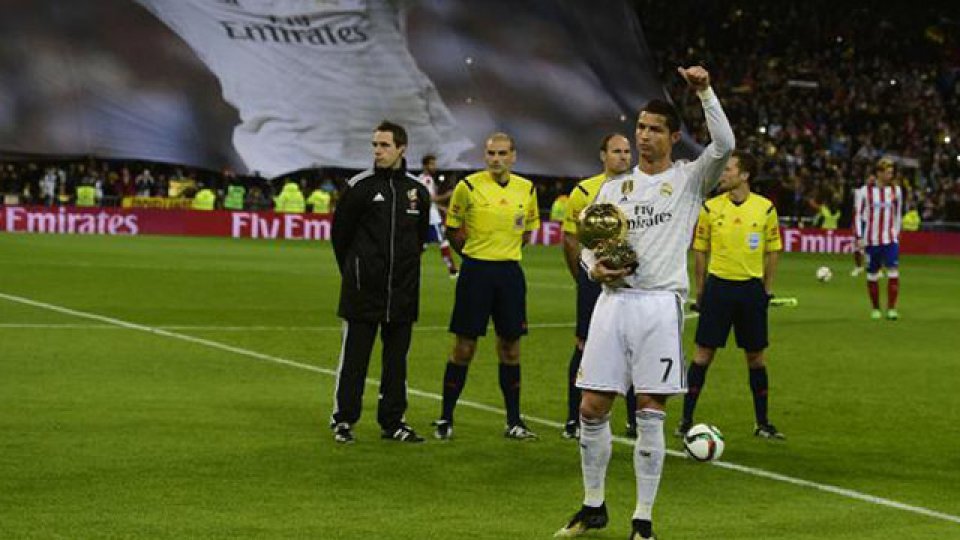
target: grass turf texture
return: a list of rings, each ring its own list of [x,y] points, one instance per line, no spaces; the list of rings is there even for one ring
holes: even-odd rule
[[[0,536],[7,538],[303,538],[348,539],[549,538],[579,506],[582,497],[577,444],[560,438],[558,429],[530,421],[543,440],[530,444],[504,440],[502,415],[462,405],[457,410],[456,440],[415,446],[380,440],[375,418],[376,386],[368,386],[355,446],[336,446],[327,427],[334,381],[329,374],[28,305],[0,297]],[[785,254],[775,288],[780,296],[798,296],[800,306],[771,310],[771,419],[789,438],[784,442],[755,440],[745,362],[737,349],[722,350],[710,371],[696,419],[717,425],[727,437],[726,461],[960,516],[960,395],[955,390],[960,258],[902,257],[901,321],[871,321],[863,278],[849,278],[850,256]],[[340,323],[335,314],[339,282],[328,244],[154,237],[133,238],[0,235],[0,293],[130,322],[328,370],[337,368]],[[655,513],[655,526],[663,538],[898,539],[960,538],[959,523],[668,456]],[[559,423],[565,418],[565,374],[573,343],[574,292],[557,247],[525,250],[530,332],[523,342],[523,413]],[[421,319],[410,356],[409,388],[437,394],[452,338],[445,332],[454,289],[433,247],[425,255]],[[593,538],[621,538],[627,536],[635,493],[630,446],[617,443],[606,483],[612,524]],[[482,339],[462,400],[502,408],[492,336]],[[435,396],[411,394],[407,420],[425,436],[440,407]],[[817,283],[813,272],[823,264],[835,270],[831,283]],[[679,417],[680,399],[671,401],[666,429],[671,433]],[[626,415],[618,402],[613,425],[621,435]],[[684,341],[690,349],[695,320],[689,320]],[[369,375],[379,376],[378,348]],[[679,450],[679,442],[668,435],[668,446]]]

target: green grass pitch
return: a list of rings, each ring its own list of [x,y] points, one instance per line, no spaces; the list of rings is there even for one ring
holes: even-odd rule
[[[341,323],[335,315],[339,281],[328,244],[158,237],[80,237],[4,234],[0,236],[0,524],[1,538],[114,538],[549,539],[579,505],[582,497],[577,445],[558,436],[565,409],[565,373],[573,343],[574,291],[557,248],[526,248],[530,333],[523,342],[523,411],[541,440],[532,444],[505,440],[492,337],[482,338],[458,412],[456,439],[415,446],[380,440],[375,418],[376,385],[368,386],[356,445],[336,446],[328,429]],[[674,455],[668,456],[654,516],[661,539],[960,539],[960,258],[902,257],[901,321],[870,321],[863,277],[851,279],[849,256],[785,254],[775,291],[799,298],[799,307],[771,310],[771,418],[789,439],[780,443],[754,439],[746,365],[738,349],[723,350],[712,367],[697,418],[717,425],[727,435],[725,462],[742,468],[698,464]],[[422,309],[410,357],[408,422],[425,434],[438,414],[441,377],[452,338],[446,330],[454,290],[433,247],[424,255]],[[606,485],[612,524],[591,538],[626,538],[635,492],[630,446],[617,442]],[[832,266],[835,279],[823,285],[813,278],[816,267]],[[666,427],[671,433],[678,419],[680,400],[672,400]],[[617,404],[614,433],[623,434],[624,410]],[[379,361],[375,350],[369,377],[378,378]],[[685,329],[689,351],[695,319]]]

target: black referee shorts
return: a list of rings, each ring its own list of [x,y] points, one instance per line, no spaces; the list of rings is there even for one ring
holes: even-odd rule
[[[577,300],[576,337],[586,339],[592,315],[602,289],[601,283],[590,280],[582,266],[579,269],[577,279]]]
[[[757,352],[766,349],[768,345],[768,324],[767,320],[768,298],[760,279],[751,279],[744,281],[727,280],[709,274],[707,279],[700,304],[700,314],[697,327],[695,341],[699,346],[714,349],[725,346],[732,325],[734,329],[737,346],[749,352]]]
[[[464,256],[456,286],[455,303],[448,331],[457,335],[474,338],[486,335],[486,331],[489,319],[493,318],[496,334],[505,340],[514,340],[527,333],[525,296],[526,292],[525,278],[518,261],[486,261],[471,258]]]

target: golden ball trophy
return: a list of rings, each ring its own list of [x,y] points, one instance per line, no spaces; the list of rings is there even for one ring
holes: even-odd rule
[[[636,253],[626,240],[627,228],[627,219],[624,213],[617,205],[609,203],[596,203],[586,207],[579,216],[577,231],[579,241],[586,248],[592,250],[598,260],[604,260],[606,267],[613,269],[628,268],[632,271],[636,269],[638,262]]]

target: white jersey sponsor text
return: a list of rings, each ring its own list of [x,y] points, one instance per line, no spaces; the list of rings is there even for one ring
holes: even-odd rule
[[[386,117],[405,126],[415,149],[433,149],[444,166],[460,166],[459,153],[473,146],[460,131],[433,84],[419,68],[409,52],[403,30],[403,0],[244,0],[235,2],[208,0],[136,0],[176,32],[219,79],[225,100],[239,111],[240,121],[233,133],[234,146],[246,165],[268,177],[303,168],[322,166],[365,168],[369,162],[369,142],[373,128]]]

